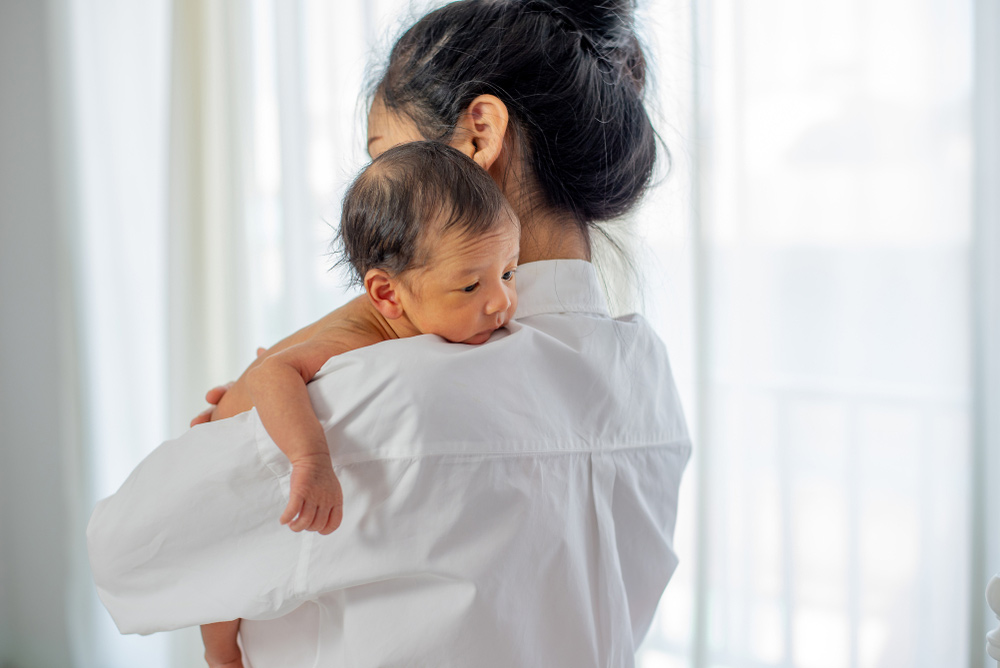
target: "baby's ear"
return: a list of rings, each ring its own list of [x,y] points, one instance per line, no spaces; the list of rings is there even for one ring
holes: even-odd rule
[[[370,269],[365,276],[364,283],[366,291],[375,308],[388,320],[397,319],[403,315],[403,310],[399,297],[399,293],[397,288],[398,280],[392,277],[382,269]]]

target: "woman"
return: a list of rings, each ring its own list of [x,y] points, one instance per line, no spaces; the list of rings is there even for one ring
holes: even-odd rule
[[[655,157],[655,136],[643,106],[644,59],[631,27],[631,4],[469,1],[447,5],[421,18],[396,44],[372,98],[368,142],[373,157],[399,143],[425,138],[446,142],[470,156],[496,179],[521,220],[518,317],[509,330],[480,347],[454,346],[429,335],[388,342],[334,357],[309,385],[313,405],[327,433],[345,501],[344,521],[334,534],[293,533],[273,520],[287,501],[289,467],[252,412],[199,427],[153,451],[115,495],[98,505],[88,530],[93,571],[101,596],[122,632],[148,632],[240,618],[246,668],[313,666],[630,666],[676,563],[672,542],[678,485],[691,448],[664,349],[650,328],[639,316],[611,319],[589,258],[592,225],[630,211],[648,185]],[[350,306],[327,317],[350,317]]]

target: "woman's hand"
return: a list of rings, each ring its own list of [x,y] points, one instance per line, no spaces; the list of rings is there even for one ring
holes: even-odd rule
[[[204,410],[191,420],[190,427],[207,422],[211,421],[215,410],[222,398],[233,386],[235,382],[230,382],[223,385],[214,387],[207,392],[204,399],[210,404],[210,407]]]
[[[214,414],[220,402],[223,398],[235,384],[234,380],[223,385],[217,386],[209,390],[205,396],[205,401],[211,405],[192,419],[189,426],[193,427],[199,424],[205,423],[214,419]],[[266,348],[258,347],[256,352],[258,361],[267,355],[268,352]]]

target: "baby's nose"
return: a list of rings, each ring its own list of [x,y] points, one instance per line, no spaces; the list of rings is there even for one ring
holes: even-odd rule
[[[487,313],[491,314],[507,310],[512,303],[510,297],[504,289],[500,287],[487,303]]]

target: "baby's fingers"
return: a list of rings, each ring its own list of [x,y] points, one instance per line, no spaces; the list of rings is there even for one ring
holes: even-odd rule
[[[313,520],[306,530],[314,531],[322,533],[323,529],[325,529],[329,522],[330,518],[330,511],[325,507],[319,506]]]
[[[281,524],[290,524],[302,510],[304,503],[302,498],[295,494],[292,494],[286,507],[281,516],[280,521]]]
[[[342,522],[343,516],[343,505],[337,505],[332,508],[323,527],[318,530],[321,535],[328,535],[338,528]]]
[[[298,532],[307,529],[311,526],[316,515],[317,509],[314,504],[306,504],[299,513],[297,518],[290,524],[290,528],[294,531]]]

